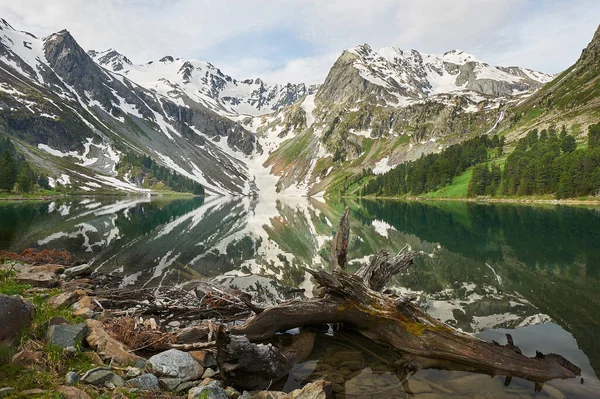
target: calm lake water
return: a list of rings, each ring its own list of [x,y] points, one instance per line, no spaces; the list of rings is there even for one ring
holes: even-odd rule
[[[485,339],[505,342],[504,335],[508,331],[527,356],[536,351],[560,353],[581,368],[584,380],[554,381],[544,384],[541,392],[534,392],[534,383],[516,379],[504,387],[504,377],[428,369],[409,375],[400,367],[399,354],[385,352],[356,336],[320,337],[310,360],[297,366],[284,386],[287,390],[322,376],[334,380],[336,391],[347,398],[370,397],[386,398],[455,396],[496,398],[517,397],[599,397],[600,387],[597,376],[600,371],[600,208],[447,202],[355,201],[326,202],[312,199],[193,198],[189,199],[111,198],[89,197],[42,203],[0,203],[0,249],[19,251],[28,247],[68,249],[103,272],[124,275],[123,284],[135,287],[173,284],[194,279],[219,277],[221,281],[249,291],[262,301],[282,300],[292,295],[287,287],[302,287],[310,297],[311,283],[303,267],[326,267],[330,243],[345,205],[352,207],[350,257],[354,269],[380,248],[398,251],[406,245],[423,253],[409,272],[394,279],[391,287],[400,293],[415,293],[421,306],[436,318]]]

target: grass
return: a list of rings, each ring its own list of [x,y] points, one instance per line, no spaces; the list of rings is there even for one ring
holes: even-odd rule
[[[440,189],[434,192],[429,193],[422,195],[422,197],[435,198],[459,198],[467,196],[467,191],[469,182],[472,176],[473,171],[471,167],[470,169],[469,169],[453,179],[451,184]]]

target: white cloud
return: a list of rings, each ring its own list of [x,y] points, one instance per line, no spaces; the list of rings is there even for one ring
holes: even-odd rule
[[[225,72],[242,78],[263,76],[274,81],[305,81],[312,83],[323,81],[329,68],[342,49],[365,43],[377,48],[391,45],[406,49],[414,48],[427,52],[441,52],[454,48],[461,48],[490,63],[520,65],[548,72],[557,72],[573,63],[592,35],[599,21],[594,21],[600,13],[600,2],[593,0],[564,1],[504,0],[431,0],[425,1],[391,0],[367,1],[361,0],[205,0],[148,0],[0,0],[0,14],[14,26],[42,36],[67,27],[85,49],[117,48],[135,62],[144,62],[168,54],[185,58],[196,58],[212,62]]]

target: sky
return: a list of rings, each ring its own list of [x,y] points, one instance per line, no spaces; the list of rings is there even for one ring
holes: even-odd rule
[[[334,62],[344,49],[367,43],[374,49],[390,46],[430,53],[440,53],[459,48],[490,64],[508,66],[516,65],[549,73],[560,72],[574,63],[600,24],[600,0],[282,0],[0,0],[0,15],[16,29],[27,31],[41,37],[66,28],[84,49],[102,50],[112,48],[124,54],[135,63],[144,63],[168,55],[211,62],[225,73],[239,79],[259,77],[269,82],[280,83],[291,82],[322,83]]]

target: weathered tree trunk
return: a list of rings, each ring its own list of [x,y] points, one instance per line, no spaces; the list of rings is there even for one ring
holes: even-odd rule
[[[349,228],[349,210],[345,211],[331,252],[332,272],[308,270],[323,293],[323,297],[308,300],[293,300],[264,310],[227,332],[223,329],[217,339],[219,349],[217,358],[221,367],[225,365],[232,347],[222,352],[228,345],[219,345],[219,341],[226,342],[241,340],[228,335],[245,336],[246,348],[254,342],[269,340],[277,333],[304,326],[332,323],[340,323],[377,342],[383,343],[416,356],[432,359],[428,364],[444,365],[454,363],[461,369],[511,377],[519,377],[538,382],[575,377],[581,370],[562,356],[554,354],[543,355],[539,351],[535,357],[525,357],[507,334],[508,343],[503,346],[495,342],[490,343],[459,331],[431,317],[409,299],[380,293],[393,275],[408,268],[413,262],[416,253],[408,252],[392,256],[384,251],[378,252],[372,259],[369,265],[363,267],[354,275],[344,272]],[[252,361],[244,360],[248,364],[269,360],[257,350],[253,350],[255,357]],[[279,373],[272,372],[269,378],[281,377],[291,368],[289,360]],[[229,370],[235,372],[235,367],[222,369],[225,379],[230,379]]]

